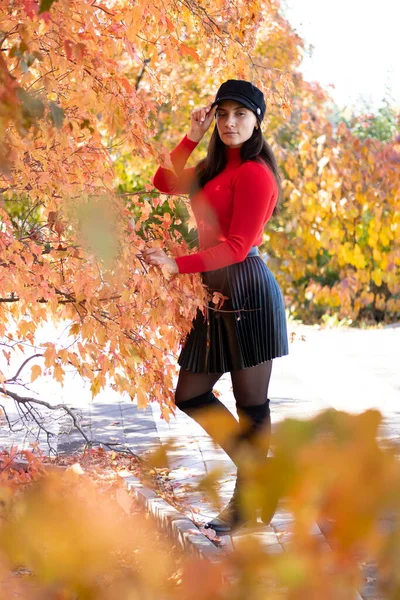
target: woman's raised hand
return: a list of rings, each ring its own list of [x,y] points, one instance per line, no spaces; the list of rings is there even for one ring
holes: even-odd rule
[[[158,266],[167,265],[168,269],[171,273],[175,274],[179,272],[177,264],[175,259],[169,257],[161,248],[155,247],[148,247],[143,250],[142,254],[143,258],[146,263],[154,266]]]
[[[202,138],[210,126],[218,106],[218,104],[211,108],[212,102],[205,107],[196,109],[191,113],[191,117],[190,130],[187,136],[191,141],[199,142]]]

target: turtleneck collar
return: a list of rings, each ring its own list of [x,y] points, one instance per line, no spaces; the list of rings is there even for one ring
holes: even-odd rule
[[[240,154],[241,148],[239,147],[235,148],[231,148],[227,146],[226,149],[227,162],[230,163],[235,162],[239,162],[241,161]]]

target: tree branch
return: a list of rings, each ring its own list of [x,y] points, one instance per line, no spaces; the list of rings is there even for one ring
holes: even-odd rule
[[[68,414],[72,421],[73,425],[85,441],[87,447],[91,447],[95,445],[101,445],[125,454],[129,454],[143,464],[148,462],[130,450],[130,448],[124,447],[117,449],[115,447],[123,444],[118,443],[104,442],[100,440],[90,440],[78,422],[78,417],[73,409],[64,404],[60,404],[52,405],[48,402],[31,397],[24,397],[19,395],[4,388],[0,390],[0,394],[10,397],[22,408],[28,413],[38,426],[42,430],[46,433],[48,444],[49,442],[49,437],[54,434],[46,429],[41,421],[41,417],[40,413],[34,414],[36,412],[35,405],[42,406],[51,410],[61,410]],[[10,422],[7,416],[6,418],[12,432],[12,429]]]
[[[151,59],[148,58],[143,60],[143,66],[139,74],[138,75],[135,86],[135,89],[138,90],[141,80],[143,77],[146,67],[146,66],[150,61]]]
[[[48,402],[30,397],[22,397],[17,394],[6,389],[4,392],[4,389],[0,392],[10,397],[17,402],[22,405],[27,405],[34,404],[45,407],[51,410],[62,410],[68,414],[71,418],[75,428],[79,431],[88,446],[92,445],[91,440],[87,436],[83,429],[80,426],[77,419],[77,416],[72,409],[67,406],[63,404],[52,405]]]
[[[9,383],[13,381],[16,381],[19,376],[19,375],[24,367],[28,362],[34,358],[43,356],[43,354],[34,354],[26,359],[19,368],[17,372],[14,376],[9,379],[5,381],[5,383]]]
[[[106,14],[110,16],[115,16],[114,13],[110,12],[103,7],[98,5],[93,2],[91,5],[92,7],[97,8],[101,10]]]

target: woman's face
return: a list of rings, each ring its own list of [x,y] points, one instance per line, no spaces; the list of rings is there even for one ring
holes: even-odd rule
[[[241,147],[252,135],[255,127],[257,123],[257,119],[254,113],[238,102],[231,100],[223,100],[218,106],[216,113],[216,122],[219,135],[224,144],[231,148]]]

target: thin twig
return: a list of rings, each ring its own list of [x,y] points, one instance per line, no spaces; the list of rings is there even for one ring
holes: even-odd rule
[[[33,419],[40,429],[46,433],[48,445],[51,451],[57,454],[50,444],[50,437],[56,434],[46,429],[41,420],[41,415],[36,409],[35,405],[43,406],[53,411],[61,410],[68,414],[72,419],[73,425],[84,439],[86,447],[92,447],[96,445],[108,447],[110,449],[115,449],[115,446],[120,446],[120,443],[105,442],[100,440],[90,440],[78,422],[78,417],[73,410],[64,404],[52,405],[48,402],[30,397],[23,397],[6,389],[2,389],[0,393],[10,397],[17,403],[17,407],[21,412],[21,418],[27,421],[28,415]],[[121,449],[116,449],[117,452],[128,454],[144,464],[149,461],[147,461],[133,452],[125,446]],[[11,430],[12,430],[10,423],[6,416]],[[30,430],[32,434],[34,433]]]
[[[115,16],[115,14],[106,10],[103,6],[100,6],[94,3],[92,3],[91,6],[95,8],[97,8],[101,10],[106,14],[110,16]]]
[[[19,375],[24,367],[28,362],[34,358],[43,356],[43,354],[35,354],[26,359],[19,368],[17,372],[14,376],[9,379],[5,381],[5,383],[9,383],[13,381],[16,381],[19,376]]]
[[[28,405],[32,403],[45,407],[51,410],[62,410],[66,412],[71,418],[75,427],[80,433],[85,440],[88,445],[90,446],[92,442],[87,436],[84,431],[80,426],[78,422],[77,417],[73,410],[67,406],[63,404],[52,405],[48,402],[30,397],[23,397],[11,391],[2,389],[0,393],[8,396],[15,400],[19,405]]]

